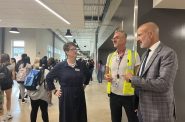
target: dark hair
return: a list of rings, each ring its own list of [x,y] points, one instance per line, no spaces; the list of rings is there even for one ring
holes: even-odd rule
[[[25,67],[27,63],[30,64],[30,57],[26,56],[28,57],[24,57],[22,60],[23,68]]]
[[[47,61],[47,56],[44,56],[40,61],[40,65],[42,68],[47,69],[48,68]]]
[[[103,64],[101,59],[100,61],[99,59],[99,63],[102,64]]]
[[[4,53],[2,54],[1,54],[0,58],[0,62],[3,63],[7,64],[8,63],[10,62],[10,58],[8,54]]]
[[[21,56],[22,59],[26,58],[27,56],[26,52],[25,54],[24,52]]]
[[[30,57],[28,55],[26,58],[26,62],[30,64],[31,64]]]
[[[11,58],[11,60],[13,60],[16,65],[16,59],[15,58]]]
[[[55,59],[52,57],[51,56],[48,60],[48,62],[51,64],[48,64],[54,66],[56,63]]]
[[[65,43],[63,47],[64,52],[69,51],[69,47],[71,46],[78,47],[74,44],[76,43],[70,42],[66,43]]]

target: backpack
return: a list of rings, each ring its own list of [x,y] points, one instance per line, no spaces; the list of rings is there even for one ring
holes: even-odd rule
[[[0,66],[0,86],[5,85],[7,85],[9,82],[12,86],[13,82],[13,81],[11,77],[11,74],[8,68],[6,68],[8,67],[2,64]]]
[[[3,81],[6,76],[5,72],[2,66],[0,66],[0,82]]]
[[[24,85],[27,90],[37,90],[38,86],[42,84],[41,82],[43,82],[44,70],[42,69],[32,69],[26,77],[25,80]]]
[[[0,67],[0,83],[8,78],[9,74],[8,75],[9,71],[8,68],[4,65],[1,64]]]
[[[24,82],[27,74],[27,67],[25,66],[24,68],[22,63],[19,68],[19,70],[16,76],[16,81],[21,82],[19,81]]]

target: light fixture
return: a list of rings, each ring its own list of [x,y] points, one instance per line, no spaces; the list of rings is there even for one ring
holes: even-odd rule
[[[11,33],[15,33],[16,34],[20,33],[18,29],[14,27],[10,29],[9,32]]]
[[[76,43],[76,39],[73,39],[73,43],[77,44]]]
[[[39,0],[35,0],[35,1],[49,11],[57,17],[63,21],[67,24],[70,25],[72,23],[69,22],[57,13],[53,10],[50,8],[45,4]]]
[[[69,28],[68,30],[67,28],[67,31],[65,37],[72,37],[72,35]]]

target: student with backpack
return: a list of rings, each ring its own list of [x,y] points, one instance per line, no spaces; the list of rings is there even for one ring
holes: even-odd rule
[[[22,103],[25,103],[25,99],[24,98],[25,94],[25,90],[24,83],[26,77],[32,68],[31,64],[29,64],[29,59],[30,58],[26,57],[22,59],[22,62],[19,67],[18,70],[16,77],[16,81],[18,82],[21,95]]]
[[[49,71],[43,67],[39,67],[40,63],[40,58],[36,58],[33,65],[33,69],[28,75],[25,81],[25,87],[28,88],[27,91],[29,98],[30,96],[31,104],[31,109],[30,118],[31,122],[36,122],[37,118],[37,113],[40,106],[40,108],[42,116],[43,122],[49,122],[48,113],[48,104],[49,98],[48,94],[49,94],[46,87],[45,77]],[[39,73],[35,75],[33,73],[31,76],[32,71],[36,71],[37,69],[39,72]],[[37,83],[36,87],[35,84],[35,83]],[[29,84],[30,81],[30,86]],[[29,86],[31,87],[28,87]]]
[[[0,81],[0,113],[2,116],[3,112],[3,103],[4,101],[3,96],[3,92],[5,92],[6,96],[6,105],[7,113],[5,114],[1,117],[1,121],[5,121],[13,118],[12,117],[10,110],[11,108],[11,102],[12,86],[13,86],[12,73],[14,69],[10,64],[10,58],[8,54],[1,54],[0,57],[0,72],[1,76]]]
[[[26,53],[24,53],[21,55],[21,59],[17,61],[15,66],[15,72],[17,73],[15,74],[15,78],[16,78],[16,74],[18,73],[19,70],[19,66],[23,63],[23,60],[27,57],[27,54]],[[21,92],[19,92],[19,99],[21,99]],[[16,80],[16,79],[15,79]]]

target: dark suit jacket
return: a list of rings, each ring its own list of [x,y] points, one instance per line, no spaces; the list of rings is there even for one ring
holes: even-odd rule
[[[174,92],[173,87],[176,74],[178,67],[177,55],[176,55],[175,51],[161,43],[160,43],[151,57],[146,66],[142,76],[134,76],[131,80],[134,87],[139,89],[139,109],[143,122],[174,122],[175,112],[175,107]]]

